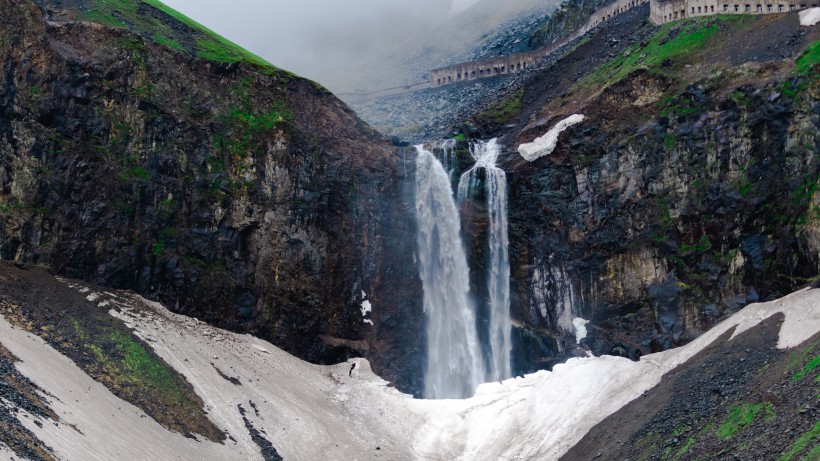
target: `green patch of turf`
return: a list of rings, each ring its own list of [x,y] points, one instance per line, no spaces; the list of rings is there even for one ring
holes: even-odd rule
[[[719,22],[728,23],[746,22],[747,18],[739,18],[734,15],[719,15],[707,18],[688,19],[680,22],[666,23],[650,38],[645,47],[638,45],[633,46],[617,57],[607,62],[583,80],[580,85],[584,87],[603,86],[619,81],[639,68],[644,67],[653,72],[662,73],[662,65],[667,59],[680,58],[687,58],[695,52],[706,48],[709,43],[719,30]],[[677,31],[677,27],[683,27],[681,31]]]
[[[816,455],[820,455],[820,445],[817,445],[820,440],[820,421],[817,421],[811,429],[799,437],[792,445],[789,450],[780,457],[777,461],[790,461],[797,455],[801,453],[814,444],[809,453],[804,457],[801,460],[813,461],[817,459]]]
[[[247,158],[250,154],[254,143],[262,133],[269,132],[278,126],[289,121],[293,118],[293,114],[282,102],[277,102],[262,110],[257,106],[256,99],[251,97],[251,82],[244,79],[240,85],[231,89],[240,102],[224,117],[224,121],[228,128],[224,133],[215,137],[215,148],[220,149],[226,149],[232,157],[241,158]],[[215,162],[211,167],[219,166]]]
[[[791,377],[791,382],[795,382],[801,379],[814,371],[820,364],[820,355],[816,356],[810,361],[800,370]]]
[[[809,74],[812,69],[820,62],[820,41],[815,41],[807,47],[796,61],[795,72],[802,75]]]
[[[200,58],[223,63],[246,62],[270,71],[280,71],[265,60],[230,41],[158,0],[91,0],[88,4],[88,10],[82,15],[82,19],[99,23],[109,27],[129,29],[159,44],[182,52],[186,51],[174,29],[163,21],[150,15],[140,14],[139,7],[141,3],[151,6],[173,19],[185,25],[195,33],[195,55]]]
[[[159,44],[178,51],[184,52],[185,50],[183,46],[179,42],[160,33],[156,33],[153,37],[154,41]]]
[[[230,63],[237,62],[247,62],[265,68],[272,68],[275,67],[263,59],[228,40],[192,19],[157,0],[141,0],[145,3],[152,6],[201,34],[202,38],[197,40],[198,56],[202,58],[218,62]]]
[[[759,403],[755,404],[745,403],[741,404],[733,404],[729,409],[730,413],[724,422],[717,427],[716,432],[717,437],[724,440],[728,440],[734,437],[738,433],[753,423],[757,418],[762,410],[770,417],[774,414],[773,406],[769,403]]]

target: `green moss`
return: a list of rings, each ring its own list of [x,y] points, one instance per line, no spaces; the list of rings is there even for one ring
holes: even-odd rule
[[[820,454],[820,446],[817,445],[820,440],[820,422],[818,420],[810,430],[799,437],[790,448],[790,449],[779,458],[778,461],[790,461],[797,455],[805,450],[811,445],[815,445],[807,456],[800,460],[814,460],[818,458],[812,456],[813,453],[815,455]]]
[[[146,180],[150,179],[150,174],[145,168],[139,167],[135,167],[128,170],[125,174],[125,179],[137,178],[142,180]]]
[[[458,141],[464,141],[466,140],[466,136],[462,133],[459,134],[452,139],[454,139]]]
[[[130,91],[130,96],[141,99],[150,99],[154,92],[155,87],[152,83],[149,82],[134,88]]]
[[[791,382],[795,382],[801,379],[814,371],[820,364],[820,355],[816,356],[810,361],[800,370],[791,377]]]
[[[677,145],[677,141],[674,135],[670,134],[665,134],[663,142],[664,146],[667,150],[671,150],[675,148]]]
[[[127,25],[121,20],[117,18],[110,12],[97,10],[89,10],[82,17],[82,19],[89,21],[98,23],[113,28],[127,28]]]
[[[724,422],[717,427],[716,432],[716,436],[721,439],[728,440],[732,438],[738,433],[753,423],[757,418],[761,411],[765,411],[768,416],[772,416],[774,413],[771,403],[760,403],[754,404],[744,403],[742,404],[733,404],[729,409],[730,413]]]
[[[479,113],[476,118],[494,124],[504,124],[521,112],[522,104],[522,99],[525,91],[522,89],[511,94],[505,98],[492,104],[489,108]]]
[[[153,37],[154,41],[159,44],[178,51],[184,52],[185,50],[183,46],[179,42],[160,33],[156,33]]]
[[[293,114],[282,102],[276,102],[264,110],[259,110],[255,101],[250,94],[251,82],[245,79],[241,84],[231,90],[240,102],[233,108],[223,118],[228,128],[225,134],[219,133],[213,138],[216,149],[226,149],[232,157],[241,158],[249,157],[254,142],[258,140],[259,135],[269,132],[278,126],[293,119]],[[212,168],[224,165],[224,160],[222,165],[218,165],[216,159],[213,164],[208,165]]]
[[[780,84],[779,89],[783,96],[794,101],[807,91],[808,87],[807,83],[801,79],[794,79],[785,81]]]
[[[182,395],[182,391],[166,365],[150,353],[142,344],[135,341],[132,337],[116,331],[110,338],[121,358],[121,375],[124,380],[134,383],[145,384],[176,397]]]

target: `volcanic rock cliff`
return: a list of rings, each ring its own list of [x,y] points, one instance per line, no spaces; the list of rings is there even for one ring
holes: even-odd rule
[[[513,307],[518,345],[515,355],[520,372],[576,353],[574,317],[592,320],[580,345],[597,353],[635,357],[686,343],[712,326],[718,319],[753,301],[772,299],[812,282],[820,274],[818,235],[820,195],[820,75],[818,71],[819,29],[800,25],[797,14],[765,16],[726,16],[680,21],[657,28],[647,23],[645,6],[623,14],[617,22],[595,30],[551,66],[526,76],[503,98],[493,101],[460,126],[461,132],[485,139],[496,135],[507,149],[502,166],[508,173]],[[564,118],[577,113],[587,118],[563,133],[554,152],[529,163],[516,152],[518,146],[545,133]],[[486,260],[482,244],[487,212],[477,207],[464,210],[472,241],[473,261]],[[460,150],[464,169],[471,164],[465,150]]]
[[[422,328],[419,284],[413,263],[414,227],[407,173],[395,148],[326,90],[314,83],[275,68],[239,50],[183,17],[151,5],[159,2],[118,2],[116,10],[95,7],[107,2],[72,2],[67,10],[50,11],[48,21],[43,8],[25,0],[0,0],[0,257],[23,264],[47,265],[53,272],[110,287],[133,290],[159,300],[172,309],[231,330],[253,333],[313,362],[336,362],[357,354],[369,357],[381,375],[409,383],[418,378],[417,332]],[[360,304],[367,299],[375,309],[364,318]]]

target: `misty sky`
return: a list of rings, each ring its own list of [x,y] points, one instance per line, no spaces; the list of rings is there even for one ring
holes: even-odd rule
[[[361,66],[368,61],[368,57],[386,53],[419,31],[436,25],[473,4],[478,0],[235,0],[228,2],[221,0],[162,0],[167,4],[268,60],[275,65],[326,84],[332,83],[334,70],[346,66]]]

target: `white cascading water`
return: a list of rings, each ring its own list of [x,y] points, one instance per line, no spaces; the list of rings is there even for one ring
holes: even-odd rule
[[[495,138],[485,143],[481,142],[472,145],[471,153],[475,161],[475,165],[461,176],[458,188],[459,203],[469,200],[479,183],[478,170],[485,169],[485,183],[489,221],[489,245],[490,263],[488,271],[487,285],[489,297],[490,317],[489,321],[490,365],[488,372],[488,380],[499,381],[511,377],[511,329],[510,306],[510,269],[508,251],[507,188],[505,171],[495,165],[501,149]]]
[[[470,397],[486,377],[477,333],[475,308],[469,293],[469,267],[460,234],[461,226],[448,175],[439,160],[422,146],[415,146],[418,152],[417,161],[415,202],[418,224],[418,248],[420,277],[423,285],[423,304],[427,319],[428,349],[424,396],[433,399]]]

